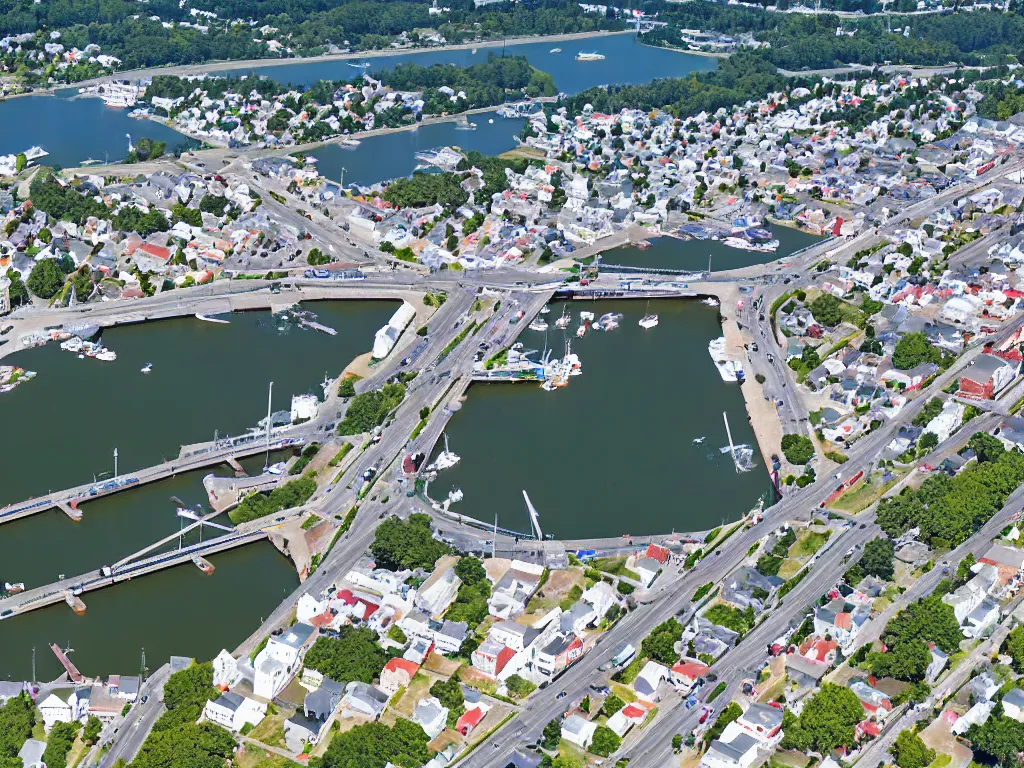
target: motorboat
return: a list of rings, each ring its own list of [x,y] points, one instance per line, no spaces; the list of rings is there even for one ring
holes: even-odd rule
[[[730,382],[742,381],[744,377],[743,367],[739,362],[731,360],[714,361],[723,381]]]
[[[539,313],[543,315],[547,314],[551,311],[549,306],[545,305],[541,309]]]
[[[568,313],[566,308],[563,313],[559,318],[555,320],[555,327],[558,329],[564,329],[568,326],[571,321],[571,318]]]
[[[556,48],[552,48],[549,52],[550,54],[554,54],[561,53],[562,49],[559,47],[554,47]]]
[[[589,321],[584,321],[577,329],[576,334],[577,338],[583,338],[586,334],[589,328]]]
[[[720,307],[720,302],[713,297],[707,297],[702,299],[700,303],[710,307]]]
[[[576,61],[597,61],[604,60],[606,57],[602,54],[594,52],[587,52],[579,51],[576,56]]]
[[[147,363],[144,367],[140,369],[142,373],[147,374],[151,372],[152,370],[152,363]]]
[[[659,318],[657,314],[647,314],[638,323],[641,328],[648,329],[652,328],[658,325],[659,321]]]
[[[10,595],[16,594],[25,591],[25,584],[21,582],[15,583],[11,583],[5,582],[4,585],[5,591]]]
[[[710,342],[708,346],[708,350],[711,357],[716,363],[725,360],[725,355],[726,341],[724,337],[718,337]]]
[[[118,355],[113,351],[108,349],[104,349],[95,355],[96,359],[103,361],[109,362],[116,361]]]
[[[722,241],[724,245],[735,249],[762,252],[772,252],[776,251],[779,245],[779,240],[773,240],[766,242],[754,242],[744,237],[729,236]]]
[[[580,318],[581,322],[593,321],[595,318],[595,313],[588,311],[580,311]]]
[[[348,147],[357,147],[361,145],[361,141],[354,138],[348,137],[341,140],[341,144]]]
[[[541,318],[537,318],[528,325],[529,329],[534,331],[541,332],[546,331],[549,327],[547,322]]]

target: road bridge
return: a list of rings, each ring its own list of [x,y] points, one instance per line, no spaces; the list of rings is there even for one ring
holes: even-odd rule
[[[261,453],[301,445],[305,442],[303,425],[298,428],[284,428],[273,435],[268,445],[264,435],[257,433],[201,444],[183,447],[178,459],[124,474],[110,481],[88,483],[8,506],[0,510],[0,524],[12,522],[56,507],[62,509],[68,516],[77,521],[81,519],[80,504],[106,497],[183,473],[220,464],[230,464],[233,460]]]

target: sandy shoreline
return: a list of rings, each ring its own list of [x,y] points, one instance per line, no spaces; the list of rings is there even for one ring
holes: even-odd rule
[[[285,66],[325,62],[369,59],[399,55],[410,55],[440,51],[467,50],[520,45],[543,42],[559,42],[634,33],[632,29],[616,31],[597,31],[551,35],[536,35],[524,37],[440,46],[427,48],[387,49],[282,59],[273,58],[219,61],[193,65],[173,65],[151,68],[119,71],[113,74],[77,83],[74,87],[84,87],[114,80],[150,77],[157,75],[176,75],[180,76],[204,74],[234,70]]]

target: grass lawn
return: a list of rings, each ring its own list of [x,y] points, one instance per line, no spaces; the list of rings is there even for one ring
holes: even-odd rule
[[[67,765],[73,767],[78,765],[81,761],[89,752],[91,748],[85,745],[81,738],[81,732],[75,740],[67,757]]]
[[[829,506],[835,509],[855,514],[861,512],[877,500],[903,477],[908,470],[904,469],[898,469],[893,472],[893,477],[886,485],[881,485],[882,474],[878,473],[873,473],[868,481],[862,480]]]
[[[932,763],[927,768],[944,768],[949,765],[952,760],[952,756],[941,752]]]
[[[627,685],[632,683],[640,673],[647,659],[638,657],[620,671],[619,682]]]
[[[609,687],[613,693],[627,703],[632,703],[636,701],[638,697],[632,687],[612,681],[609,685]]]
[[[752,622],[744,612],[734,607],[722,603],[718,603],[710,608],[703,614],[704,618],[713,623],[727,628],[739,633],[745,633],[751,628]]]
[[[284,741],[284,723],[289,715],[279,714],[277,715],[269,715],[257,726],[249,733],[249,738],[255,741],[261,742],[270,746],[281,747],[285,746]]]
[[[798,572],[802,565],[798,560],[786,559],[783,563],[779,570],[778,576],[783,579],[788,580]]]
[[[820,549],[827,541],[830,535],[830,531],[820,533],[809,531],[804,531],[790,549],[788,554],[792,558],[797,558],[810,557]]]
[[[251,745],[246,745],[236,753],[234,762],[238,768],[289,768],[297,764],[281,756],[270,753]]]
[[[407,718],[411,718],[416,701],[417,702],[429,695],[429,689],[432,684],[432,679],[419,671],[413,678],[403,697],[393,704],[392,708]]]
[[[625,567],[626,557],[618,557],[616,558],[599,558],[592,561],[590,565],[596,569],[616,576],[623,576],[630,579],[639,580],[638,575]]]

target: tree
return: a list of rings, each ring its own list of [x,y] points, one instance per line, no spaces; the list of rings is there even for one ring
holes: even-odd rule
[[[85,725],[82,737],[83,741],[88,745],[92,745],[97,742],[103,727],[101,722],[97,716],[89,716]]]
[[[936,757],[936,752],[926,746],[921,738],[913,731],[905,730],[898,735],[891,749],[896,765],[900,768],[924,768],[932,763]]]
[[[29,301],[29,296],[28,291],[19,273],[12,268],[8,268],[6,275],[9,282],[9,286],[8,290],[10,302],[12,307],[21,306]]]
[[[604,757],[607,757],[619,749],[621,745],[621,738],[613,731],[604,724],[597,726],[593,736],[589,751],[594,754]]]
[[[719,738],[724,731],[728,724],[736,720],[742,715],[743,711],[738,704],[734,702],[730,702],[722,711],[705,737],[705,742],[709,743],[714,740]]]
[[[465,584],[473,586],[487,579],[487,575],[481,560],[475,557],[461,557],[455,567],[455,573]]]
[[[506,679],[505,683],[510,696],[515,699],[521,699],[526,697],[535,690],[536,686],[527,680],[516,674],[513,674]]]
[[[16,173],[20,173],[26,168],[28,163],[26,154],[23,152],[19,152],[16,156]]]
[[[909,370],[924,362],[938,363],[941,359],[941,353],[937,348],[932,346],[923,332],[913,332],[905,334],[897,342],[892,358],[893,366],[900,370]]]
[[[882,638],[887,650],[883,653],[870,653],[866,661],[877,675],[916,682],[923,679],[931,659],[927,643],[933,642],[946,653],[954,653],[963,637],[952,607],[942,602],[940,594],[933,594],[914,603],[898,613],[886,626]]]
[[[782,748],[794,748],[802,751],[813,750],[824,754],[839,746],[853,746],[855,739],[855,726],[863,717],[864,710],[857,696],[849,688],[826,682],[807,704],[799,718],[791,717],[788,723],[784,714],[783,729],[785,733]]]
[[[969,728],[966,734],[976,752],[980,752],[1002,765],[1011,765],[1016,764],[1017,753],[1024,752],[1024,724],[1005,716],[996,717],[992,716],[981,726],[974,725]]]
[[[1012,659],[1012,663],[1013,669],[1019,673],[1024,671],[1024,625],[1019,625],[1007,635],[1004,647],[1005,651]]]
[[[67,756],[81,727],[81,722],[73,721],[69,723],[59,722],[54,724],[48,736],[43,756],[43,760],[48,768],[67,768]]]
[[[782,436],[781,447],[786,458],[791,464],[798,465],[803,465],[808,463],[814,456],[814,446],[810,439],[804,435],[792,434]]]
[[[551,763],[551,768],[583,768],[585,761],[583,757],[571,752],[560,752]]]
[[[1005,448],[1002,442],[994,436],[983,432],[976,432],[970,439],[968,445],[976,454],[979,462],[991,462],[996,460],[1005,452]]]
[[[559,721],[553,719],[546,724],[542,733],[541,745],[548,750],[555,750],[559,745],[561,738],[561,727]]]
[[[678,658],[678,654],[674,650],[675,643],[681,639],[683,626],[675,619],[671,618],[654,628],[648,636],[641,642],[641,651],[642,655],[665,664],[674,664]]]
[[[22,693],[6,702],[0,709],[0,758],[16,758],[24,742],[31,737],[35,719],[32,701],[26,693]]]
[[[918,441],[918,446],[919,450],[925,451],[933,449],[938,446],[939,442],[938,437],[935,433],[926,430],[920,437]]]
[[[307,263],[311,266],[321,266],[330,263],[331,260],[329,256],[317,248],[312,248],[307,254]]]
[[[833,327],[837,325],[841,322],[843,317],[842,304],[836,297],[829,294],[822,294],[809,305],[809,309],[816,320],[822,324],[829,327]]]
[[[375,531],[375,538],[371,546],[371,551],[378,566],[395,570],[422,568],[431,568],[438,559],[450,552],[449,546],[433,538],[430,517],[422,514],[412,514],[406,521],[393,516],[380,524]]]
[[[171,675],[164,686],[164,703],[168,711],[157,722],[156,728],[165,729],[173,729],[177,724],[193,723],[199,718],[207,701],[217,699],[221,693],[212,683],[213,673],[212,663],[193,664]]]
[[[887,581],[893,579],[894,569],[894,544],[889,538],[878,537],[866,543],[859,564],[865,573]]]
[[[27,283],[27,287],[32,294],[44,299],[50,299],[60,291],[65,281],[65,275],[58,263],[55,259],[46,258],[37,262],[30,273]]]
[[[376,635],[367,627],[357,628],[347,624],[340,629],[338,638],[324,636],[317,639],[306,655],[304,663],[306,667],[316,670],[325,676],[344,684],[354,681],[370,683],[379,675],[382,668],[389,658],[376,642]]]
[[[338,426],[338,433],[344,436],[365,433],[382,424],[389,413],[401,403],[405,394],[404,384],[385,384],[381,389],[355,395],[349,403],[344,418]]]
[[[378,722],[360,725],[334,736],[321,760],[310,759],[310,768],[383,768],[389,762],[402,768],[417,768],[429,760],[432,754],[428,747],[429,738],[420,725],[399,717],[392,728]]]
[[[625,701],[615,694],[613,693],[607,696],[602,705],[601,711],[606,717],[610,717],[626,706]]]

